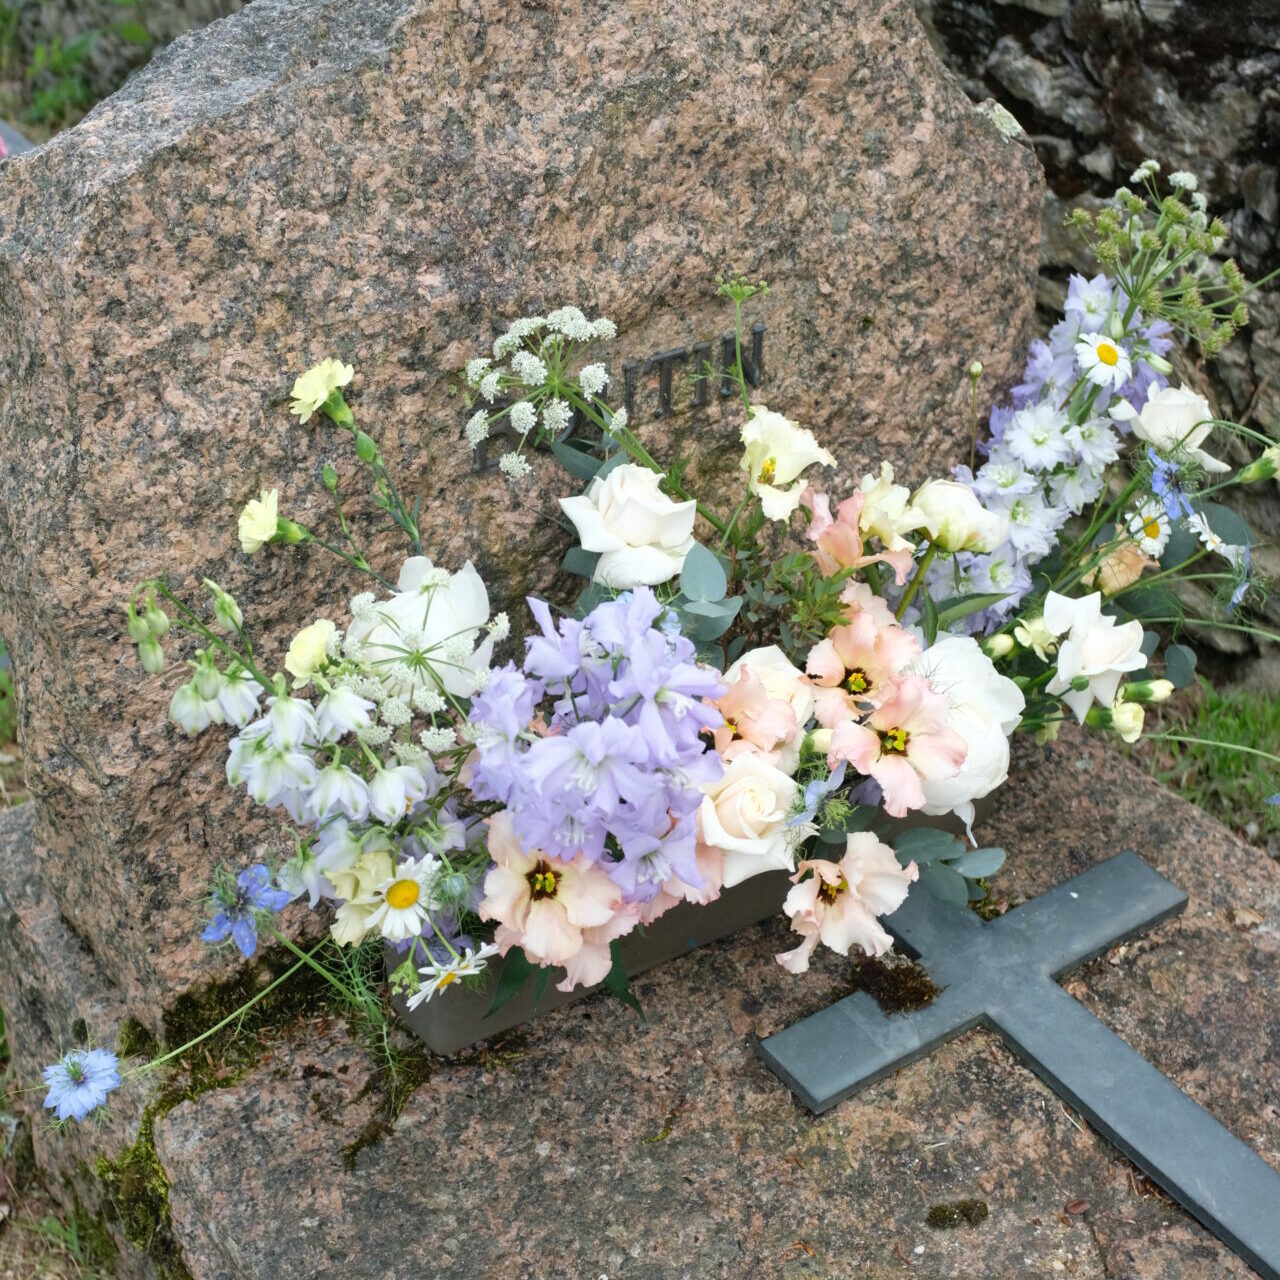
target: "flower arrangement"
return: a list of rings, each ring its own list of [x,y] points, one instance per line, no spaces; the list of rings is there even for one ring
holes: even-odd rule
[[[296,899],[325,914],[331,949],[395,949],[389,987],[412,1008],[488,982],[501,961],[500,1000],[532,974],[565,990],[601,983],[629,995],[617,943],[680,903],[704,904],[766,870],[790,876],[784,907],[798,942],[776,959],[801,974],[817,946],[878,956],[892,944],[882,922],[911,892],[931,891],[961,907],[981,897],[1005,855],[934,827],[901,825],[913,815],[954,815],[972,841],[975,805],[1005,782],[1014,731],[1052,737],[1068,717],[1133,743],[1143,731],[1145,707],[1191,679],[1192,651],[1154,630],[1183,622],[1172,586],[1189,578],[1216,585],[1230,624],[1248,629],[1246,606],[1262,594],[1247,525],[1211,495],[1275,476],[1280,449],[1244,426],[1218,420],[1200,394],[1169,382],[1175,330],[1214,354],[1246,320],[1246,284],[1233,263],[1213,263],[1225,235],[1187,174],[1173,174],[1163,195],[1150,161],[1098,216],[1074,215],[1104,271],[1072,279],[1061,321],[1031,348],[1024,379],[975,435],[967,464],[909,490],[886,461],[842,486],[834,457],[809,430],[752,399],[740,356],[734,373],[742,403],[740,489],[729,511],[689,491],[680,468],[660,465],[608,398],[609,373],[595,353],[616,331],[571,306],[514,322],[462,375],[469,446],[506,435],[500,469],[509,484],[526,484],[533,450],[548,449],[583,489],[558,501],[577,539],[563,566],[584,581],[576,600],[529,599],[526,633],[515,638],[472,563],[444,569],[424,554],[417,519],[345,396],[354,369],[331,358],[296,379],[291,412],[348,433],[379,510],[408,540],[407,558],[387,577],[361,551],[327,465],[338,531],[333,542],[281,515],[278,490],[264,490],[238,518],[243,552],[314,543],[371,584],[348,602],[345,625],[317,618],[296,633],[277,672],[264,665],[235,599],[211,579],[203,612],[158,579],[140,585],[126,613],[144,671],[159,676],[173,631],[197,637],[169,716],[188,735],[230,726],[226,780],[292,823],[294,851],[278,865],[215,872],[204,940],[254,954],[262,931],[324,973],[320,949],[303,953],[273,919]],[[92,1113],[120,1081],[114,1054],[78,1049],[46,1073],[58,1119]],[[718,282],[742,332],[742,308],[767,287],[736,277]],[[1212,450],[1229,434],[1263,448],[1235,471]],[[975,407],[981,368],[970,365]]]

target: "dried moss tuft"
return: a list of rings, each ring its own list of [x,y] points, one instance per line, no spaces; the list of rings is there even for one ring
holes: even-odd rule
[[[954,1202],[935,1204],[929,1210],[926,1216],[926,1224],[936,1229],[951,1229],[964,1224],[975,1227],[981,1224],[989,1216],[989,1208],[987,1202],[977,1199],[963,1199]]]
[[[862,990],[873,996],[884,1011],[891,1014],[911,1012],[928,1006],[941,994],[941,990],[918,963],[904,956],[894,955],[875,959],[865,958],[855,963],[852,975],[854,990]]]

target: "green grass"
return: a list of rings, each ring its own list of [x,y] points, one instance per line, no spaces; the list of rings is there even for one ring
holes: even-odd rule
[[[1205,745],[1158,741],[1148,743],[1142,755],[1156,778],[1270,852],[1280,855],[1280,806],[1266,805],[1265,800],[1280,791],[1280,767],[1246,753]],[[1256,691],[1236,688],[1217,691],[1201,680],[1196,688],[1177,698],[1159,718],[1148,718],[1149,730],[1280,753],[1280,699]]]

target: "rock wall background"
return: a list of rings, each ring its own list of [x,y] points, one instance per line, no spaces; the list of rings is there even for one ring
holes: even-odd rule
[[[1077,237],[1061,225],[1071,206],[1109,196],[1147,155],[1160,160],[1166,173],[1179,168],[1193,172],[1232,234],[1231,250],[1251,280],[1280,268],[1280,7],[1274,0],[1036,0],[917,0],[917,10],[935,46],[976,101],[993,96],[1018,117],[1045,168],[1047,187],[1038,296],[1041,323],[1050,324],[1062,302],[1067,274],[1090,266]],[[1250,299],[1251,325],[1208,367],[1186,352],[1180,370],[1184,378],[1201,382],[1224,415],[1280,438],[1280,293],[1276,282]],[[1272,653],[1262,664],[1234,665],[1234,657],[1254,653],[1253,643],[1235,633],[1216,631],[1206,637],[1226,656],[1228,672],[1280,691],[1280,660]],[[1280,489],[1263,484],[1235,500],[1264,542],[1280,542]],[[1258,556],[1266,573],[1280,579],[1280,556],[1272,545]],[[1280,597],[1272,598],[1266,612],[1271,623],[1280,623]]]

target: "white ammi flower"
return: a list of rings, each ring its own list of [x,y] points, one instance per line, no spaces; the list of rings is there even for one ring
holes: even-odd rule
[[[814,464],[836,467],[836,458],[819,445],[811,432],[763,405],[755,405],[740,432],[745,452],[740,466],[748,473],[751,490],[759,497],[764,514],[769,520],[786,521],[797,508],[806,483],[801,477],[802,472]]]

